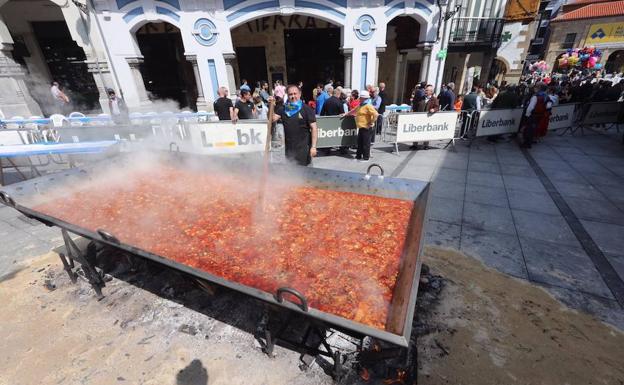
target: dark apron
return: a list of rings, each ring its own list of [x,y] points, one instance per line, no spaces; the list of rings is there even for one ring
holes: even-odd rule
[[[305,166],[309,165],[311,162],[310,150],[311,144],[311,131],[308,122],[304,119],[302,117],[301,113],[298,113],[289,118],[286,114],[281,115],[284,128],[285,142],[285,155],[288,160],[293,161],[300,165]]]

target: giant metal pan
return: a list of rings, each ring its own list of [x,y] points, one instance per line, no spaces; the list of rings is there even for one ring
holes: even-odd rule
[[[72,185],[84,178],[97,178],[104,164],[108,167],[123,167],[127,160],[124,155],[85,167],[63,171],[29,180],[12,186],[5,186],[0,194],[0,202],[14,208],[28,217],[36,219],[49,226],[57,226],[70,232],[117,248],[164,265],[196,277],[237,291],[277,306],[306,315],[330,327],[358,337],[370,336],[406,348],[409,343],[417,294],[421,263],[421,258],[429,185],[425,182],[358,173],[301,167],[297,170],[307,183],[315,187],[413,201],[414,207],[410,217],[405,245],[401,258],[397,280],[385,330],[378,329],[348,319],[294,303],[282,299],[281,293],[270,293],[224,279],[206,272],[171,260],[108,237],[105,233],[101,234],[75,225],[34,210],[28,206],[29,198],[61,185],[65,187]],[[178,162],[188,155],[173,154],[165,155],[170,162]],[[285,166],[272,166],[271,172],[278,175],[287,171]],[[238,161],[226,160],[228,167],[235,167]]]

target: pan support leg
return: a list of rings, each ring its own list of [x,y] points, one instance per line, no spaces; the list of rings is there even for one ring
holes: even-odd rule
[[[101,289],[105,286],[105,282],[101,274],[95,269],[96,253],[96,246],[94,242],[91,242],[87,248],[86,252],[82,251],[71,238],[66,229],[61,229],[64,241],[67,255],[61,254],[61,260],[72,282],[76,282],[77,276],[74,270],[74,261],[79,262],[86,278],[94,290],[99,301],[104,297]]]

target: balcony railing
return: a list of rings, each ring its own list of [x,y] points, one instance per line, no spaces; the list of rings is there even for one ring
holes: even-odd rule
[[[505,19],[491,18],[460,17],[452,19],[451,29],[450,44],[485,44],[497,47],[500,43],[502,31]]]

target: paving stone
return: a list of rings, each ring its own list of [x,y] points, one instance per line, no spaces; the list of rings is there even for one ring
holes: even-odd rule
[[[427,224],[426,229],[426,233],[425,244],[455,249],[459,251],[461,225],[457,224],[448,223],[430,219]]]
[[[590,258],[582,248],[573,247],[521,237],[520,240],[529,275],[531,280],[571,289],[575,289],[607,298],[614,299],[613,295],[602,279]]]
[[[566,197],[581,198],[597,200],[606,200],[605,196],[601,192],[602,188],[597,188],[589,184],[579,181],[572,183],[573,182],[557,181],[551,181],[557,190],[562,196]]]
[[[579,173],[572,169],[567,169],[545,168],[541,168],[546,175],[551,181],[555,181],[576,182],[583,181],[583,176]]]
[[[605,255],[606,257],[609,261],[618,274],[620,278],[620,279],[624,280],[624,251],[621,252],[623,253],[619,255],[607,253]]]
[[[518,176],[508,175],[503,175],[504,184],[507,189],[512,189],[525,191],[536,192],[546,192],[546,191],[540,180],[536,178]]]
[[[522,165],[512,164],[500,163],[501,173],[504,175],[508,175],[537,178],[537,176],[533,170],[529,165]]]
[[[530,166],[529,162],[523,154],[517,155],[505,155],[501,156],[499,153],[498,160],[501,165],[507,164],[508,165],[529,166]]]
[[[583,226],[602,251],[606,253],[620,254],[624,249],[624,226],[617,225],[584,220],[580,220]]]
[[[439,161],[439,167],[455,169],[464,170],[466,170],[468,165],[468,159],[469,158],[465,157],[461,159],[450,157],[445,157]]]
[[[505,208],[469,202],[464,202],[463,223],[477,229],[489,231],[494,231],[514,235],[515,231],[510,209],[509,208]]]
[[[434,175],[432,180],[436,182],[444,182],[461,183],[465,183],[467,174],[467,170],[461,170],[449,168],[439,168]]]
[[[527,271],[524,262],[521,248],[517,236],[481,230],[466,225],[462,227],[461,242],[461,251],[483,262],[487,265],[497,270],[519,278],[528,279]]]
[[[473,171],[489,173],[499,174],[500,170],[498,164],[470,159],[468,166],[468,171]]]
[[[560,212],[548,193],[539,193],[512,189],[508,189],[507,192],[510,208],[515,209],[536,212],[555,215],[561,214]]]
[[[449,223],[462,224],[462,219],[463,202],[464,201],[438,197],[435,196],[429,199],[429,217],[432,219]]]
[[[580,244],[572,231],[562,216],[558,215],[550,215],[539,213],[520,210],[512,210],[516,228],[520,237],[525,237],[562,244],[576,247],[580,247]]]
[[[507,198],[507,194],[504,188],[488,187],[468,184],[466,187],[466,191],[465,200],[468,202],[480,203],[490,205],[502,207],[509,207],[509,203]]]
[[[585,173],[584,178],[590,183],[597,186],[606,186],[617,187],[624,191],[624,179],[620,177],[613,175],[586,174]]]
[[[492,173],[472,171],[469,170],[467,176],[467,184],[486,186],[487,187],[496,187],[503,188],[504,184],[501,175]],[[498,164],[493,166],[498,167]]]
[[[431,184],[431,196],[435,197],[448,198],[458,200],[464,200],[465,184],[462,182],[456,182],[458,183],[440,181],[436,181]]]
[[[599,200],[565,197],[564,199],[578,218],[587,220],[617,224],[624,226],[624,212],[613,204],[606,200]]]
[[[495,153],[493,152],[483,152],[471,151],[470,154],[470,160],[473,161],[478,161],[494,163],[498,164],[498,159]]]

